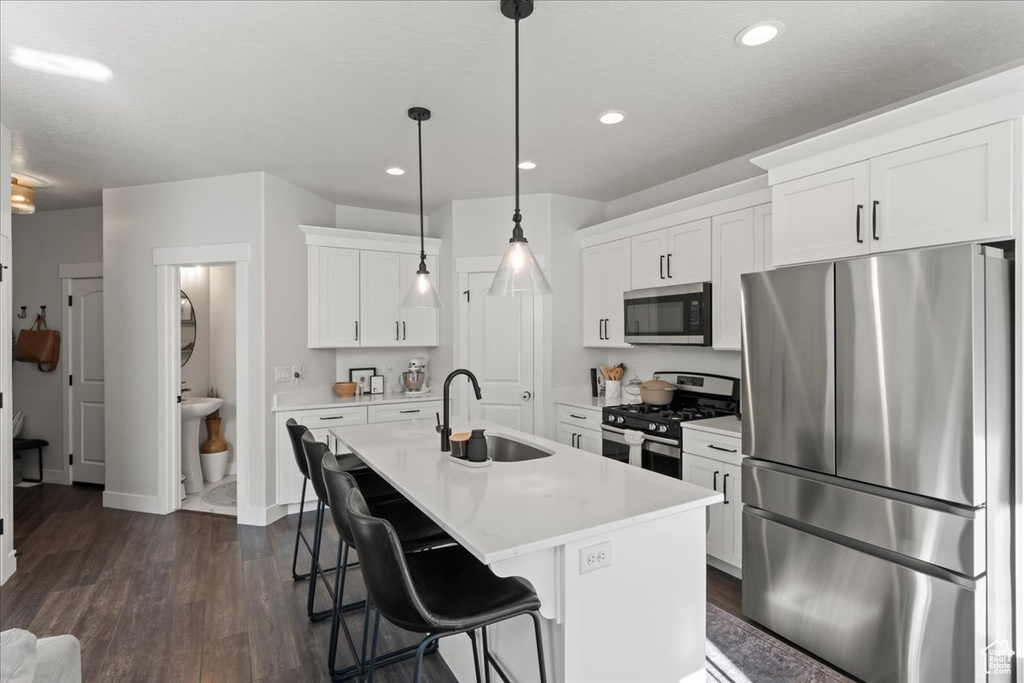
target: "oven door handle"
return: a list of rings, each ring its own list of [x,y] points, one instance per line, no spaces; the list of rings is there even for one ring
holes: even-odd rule
[[[617,436],[609,439],[617,443],[628,445],[622,436],[626,430],[622,428],[608,425],[602,425],[601,429],[606,434],[605,438],[610,438],[606,435],[613,434]],[[644,440],[655,443],[678,447],[680,446],[680,442],[677,440],[651,435],[645,433]]]

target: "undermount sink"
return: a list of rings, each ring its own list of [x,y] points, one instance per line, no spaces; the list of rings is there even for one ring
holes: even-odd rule
[[[220,408],[224,402],[222,398],[202,397],[190,397],[182,399],[181,408],[181,416],[183,420],[188,419],[201,418],[209,415]]]
[[[494,462],[518,462],[548,457],[554,454],[554,451],[497,434],[485,434],[488,448],[488,455]]]

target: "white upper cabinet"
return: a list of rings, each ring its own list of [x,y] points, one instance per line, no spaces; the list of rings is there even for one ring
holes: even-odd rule
[[[706,218],[672,227],[638,235],[631,238],[631,290],[708,281],[711,277],[711,218]]]
[[[868,253],[870,240],[869,209],[869,163],[865,161],[779,184],[772,188],[773,221],[772,258],[775,266],[856,256]]]
[[[583,345],[597,347],[624,346],[623,294],[630,289],[631,249],[630,239],[622,239],[617,241],[582,249],[582,279]]]
[[[712,221],[709,217],[700,220],[687,223],[667,229],[667,241],[666,270],[667,284],[675,285],[710,281],[712,274],[711,261]]]
[[[415,308],[401,308],[399,312],[401,325],[401,346],[436,346],[438,342],[439,315],[437,309]],[[419,254],[402,254],[400,261],[400,286],[399,293],[401,301],[413,286],[414,279],[419,266]],[[427,256],[426,261],[430,279],[436,290],[437,286],[437,257]]]
[[[308,344],[310,348],[379,347],[419,347],[436,346],[439,342],[439,315],[435,309],[405,309],[400,305],[412,285],[419,263],[420,243],[418,238],[349,230],[301,226],[306,236],[308,264]],[[436,239],[425,239],[427,267],[436,288],[440,242]]]
[[[360,251],[360,300],[361,346],[379,347],[399,346],[401,340],[400,313],[401,291],[401,255],[393,252]]]
[[[1012,123],[1007,121],[873,158],[870,162],[870,169],[873,251],[915,248],[945,243],[988,240],[1012,236]]]
[[[308,293],[309,299],[308,344],[310,348],[330,348],[359,346],[359,318],[360,258],[358,250],[321,246],[315,246],[308,249]]]
[[[740,210],[712,218],[713,247],[712,252],[712,291],[713,301],[712,314],[713,348],[717,350],[739,350],[741,345],[740,322],[741,311],[740,292],[740,276],[744,273],[764,270],[765,262],[764,257],[765,219],[766,213],[763,206]],[[760,221],[755,220],[756,212]]]
[[[666,257],[668,250],[667,230],[659,230],[630,237],[631,261],[631,289],[641,289],[663,286],[670,284],[665,275]]]

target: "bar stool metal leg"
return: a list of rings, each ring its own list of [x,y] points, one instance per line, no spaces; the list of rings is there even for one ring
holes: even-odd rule
[[[302,531],[302,524],[304,512],[304,506],[308,480],[304,476],[302,486],[302,492],[300,500],[300,508],[298,514],[298,518],[291,571],[293,580],[298,581],[304,580],[310,577],[309,573],[297,574],[297,562],[300,539],[305,544],[307,551],[312,552],[309,543]]]

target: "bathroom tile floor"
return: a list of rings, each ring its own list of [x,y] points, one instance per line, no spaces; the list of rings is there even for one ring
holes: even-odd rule
[[[203,490],[197,493],[189,495],[181,501],[181,509],[191,511],[204,512],[229,516],[237,517],[237,506],[231,506],[230,507],[213,505],[203,500],[203,495],[210,490],[224,484],[236,481],[237,479],[236,475],[227,475],[222,480],[213,483],[205,482]]]

